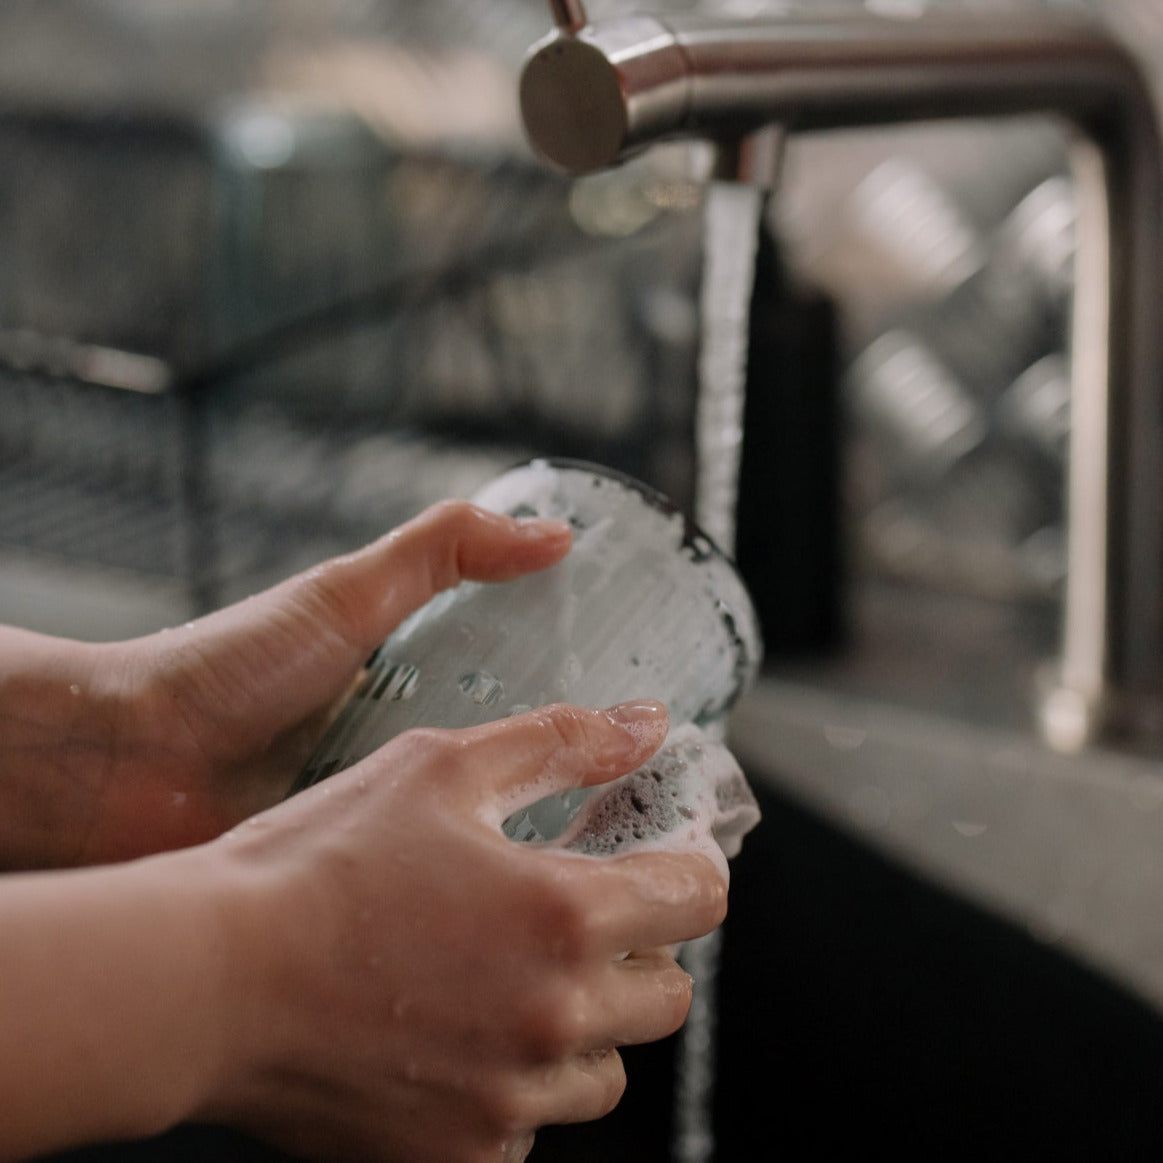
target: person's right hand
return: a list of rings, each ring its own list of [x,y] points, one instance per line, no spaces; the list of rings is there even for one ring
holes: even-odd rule
[[[546,794],[612,779],[642,764],[663,741],[668,723],[660,705],[644,702],[602,712],[557,705],[467,731],[406,732],[368,759],[261,815],[189,856],[211,866],[211,881],[225,886],[231,987],[218,1070],[195,1115],[236,1126],[296,1154],[328,1159],[440,1163],[504,1163],[525,1158],[538,1126],[599,1118],[618,1102],[626,1080],[616,1047],[660,1038],[680,1027],[690,1004],[691,979],[662,949],[708,932],[723,920],[727,887],[709,859],[696,853],[642,852],[603,860],[508,840],[500,825],[511,809]]]

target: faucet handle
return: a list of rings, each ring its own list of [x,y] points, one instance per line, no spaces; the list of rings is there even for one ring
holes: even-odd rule
[[[557,27],[563,32],[569,34],[576,33],[588,23],[588,18],[581,0],[549,0],[549,6]]]

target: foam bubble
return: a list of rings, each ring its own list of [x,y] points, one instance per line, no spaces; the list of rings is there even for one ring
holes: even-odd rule
[[[666,743],[651,760],[626,776],[595,789],[558,842],[566,850],[586,855],[611,856],[645,847],[679,851],[697,851],[709,856],[727,879],[727,860],[738,854],[745,835],[759,822],[759,807],[738,763],[728,749],[691,723],[673,729]]]

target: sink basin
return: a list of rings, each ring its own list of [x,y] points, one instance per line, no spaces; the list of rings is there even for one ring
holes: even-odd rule
[[[1153,759],[1099,750],[1069,756],[1052,752],[1025,730],[988,725],[768,678],[738,711],[732,745],[753,776],[934,884],[957,893],[1104,974],[1151,1006],[1163,1008],[1163,923],[1158,919],[1163,892],[1163,767]]]
[[[737,861],[720,978],[719,1066],[716,1123],[717,1161],[862,1158],[875,1145],[907,1159],[1157,1159],[1163,1144],[1163,1119],[1155,1091],[1163,1047],[1163,1020],[1143,998],[1075,956],[1064,940],[1047,941],[1028,926],[930,879],[796,796],[763,779],[757,791],[766,818]]]

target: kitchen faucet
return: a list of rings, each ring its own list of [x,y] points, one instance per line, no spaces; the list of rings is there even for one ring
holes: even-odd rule
[[[1150,722],[1159,711],[1163,657],[1163,559],[1160,426],[1163,422],[1163,366],[1158,332],[1163,261],[1163,162],[1152,95],[1135,57],[1100,22],[1071,15],[1001,11],[900,16],[799,14],[747,20],[703,14],[631,15],[589,24],[581,0],[549,0],[557,28],[529,51],[521,76],[520,101],[527,138],[538,156],[563,171],[580,174],[615,165],[657,142],[678,139],[710,140],[736,166],[729,177],[755,180],[754,146],[786,133],[933,120],[1028,115],[1052,116],[1068,129],[1077,207],[1077,239],[1070,330],[1071,429],[1065,490],[1067,551],[1059,653],[1036,708],[1043,737],[1055,749],[1073,751]]]

